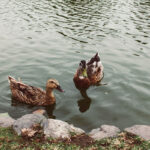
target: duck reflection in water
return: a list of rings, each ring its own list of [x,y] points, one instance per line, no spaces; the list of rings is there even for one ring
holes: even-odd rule
[[[86,92],[86,90],[84,90],[80,91],[80,92],[83,97],[83,98],[77,101],[79,108],[80,112],[82,112],[82,113],[87,111],[89,108],[92,100],[90,99],[92,98],[89,98]],[[107,83],[101,84],[103,83],[97,83],[96,87],[97,86],[107,85]]]
[[[16,101],[16,100],[12,98],[11,105],[12,106],[13,106],[17,109],[18,106],[18,111],[20,112],[21,110],[20,111],[20,106],[23,106],[23,110],[22,113],[20,113],[19,112],[19,116],[17,117],[22,117],[20,116],[24,115],[28,113],[31,113],[37,110],[41,110],[41,109],[46,111],[45,115],[49,118],[55,119],[56,117],[53,113],[55,109],[56,104],[55,103],[51,105],[47,106],[37,106],[27,105],[18,101]],[[12,116],[14,114],[10,113],[10,116],[14,117],[14,118],[17,116]],[[24,107],[26,107],[27,113],[25,110],[24,112]]]
[[[90,108],[91,100],[88,96],[86,92],[87,91],[80,91],[80,92],[83,97],[82,99],[78,100],[78,103],[77,101],[79,108],[80,112],[84,113],[85,112]]]

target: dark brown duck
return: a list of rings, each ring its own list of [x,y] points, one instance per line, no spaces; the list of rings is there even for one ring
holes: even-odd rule
[[[73,80],[77,89],[81,90],[85,90],[89,88],[91,85],[95,85],[101,81],[103,77],[103,66],[100,60],[100,58],[98,54],[97,52],[86,64],[86,61],[85,60],[81,60],[81,63],[80,61],[79,66],[74,76]]]

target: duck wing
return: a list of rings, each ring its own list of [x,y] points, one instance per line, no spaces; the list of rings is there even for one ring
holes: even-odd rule
[[[21,102],[24,102],[28,104],[32,104],[34,105],[38,103],[40,103],[40,101],[45,100],[45,98],[46,92],[39,88],[38,88],[24,84],[21,82],[16,81],[15,79],[9,76],[8,78],[10,83],[10,87],[12,92],[12,96],[15,97],[13,98]]]
[[[88,62],[87,65],[87,73],[90,80],[94,80],[94,82],[97,82],[102,78],[103,74],[103,66],[100,60],[100,58],[97,52]]]

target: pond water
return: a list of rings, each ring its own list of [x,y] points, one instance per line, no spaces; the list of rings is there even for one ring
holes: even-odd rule
[[[0,9],[0,113],[8,112],[13,118],[17,118],[25,114],[30,113],[38,108],[22,104],[13,105],[11,98],[11,94],[7,80],[8,74],[16,78],[20,77],[24,83],[39,87],[45,89],[46,80],[50,78],[55,78],[58,80],[65,91],[65,93],[54,92],[57,100],[56,105],[48,108],[45,108],[49,117],[63,120],[89,131],[93,128],[96,128],[103,124],[111,124],[122,128],[130,126],[134,124],[150,124],[150,32],[150,0],[42,0],[1,0]],[[79,91],[75,87],[73,81],[73,77],[76,70],[81,59],[89,59],[97,52],[99,52],[104,68],[104,78],[101,83],[108,83],[102,86],[94,86],[88,89],[87,93],[87,97],[83,97]]]

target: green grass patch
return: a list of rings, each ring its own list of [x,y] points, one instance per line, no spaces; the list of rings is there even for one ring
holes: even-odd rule
[[[46,149],[55,150],[146,150],[150,149],[150,143],[149,141],[145,141],[142,139],[134,135],[124,132],[120,133],[117,137],[113,138],[109,138],[103,139],[99,141],[94,141],[85,134],[79,135],[80,136],[73,134],[70,140],[64,139],[55,140],[50,138],[46,139],[43,134],[37,134],[35,137],[31,138],[26,138],[21,136],[17,136],[15,132],[14,132],[12,128],[0,128],[0,150],[48,150]]]

